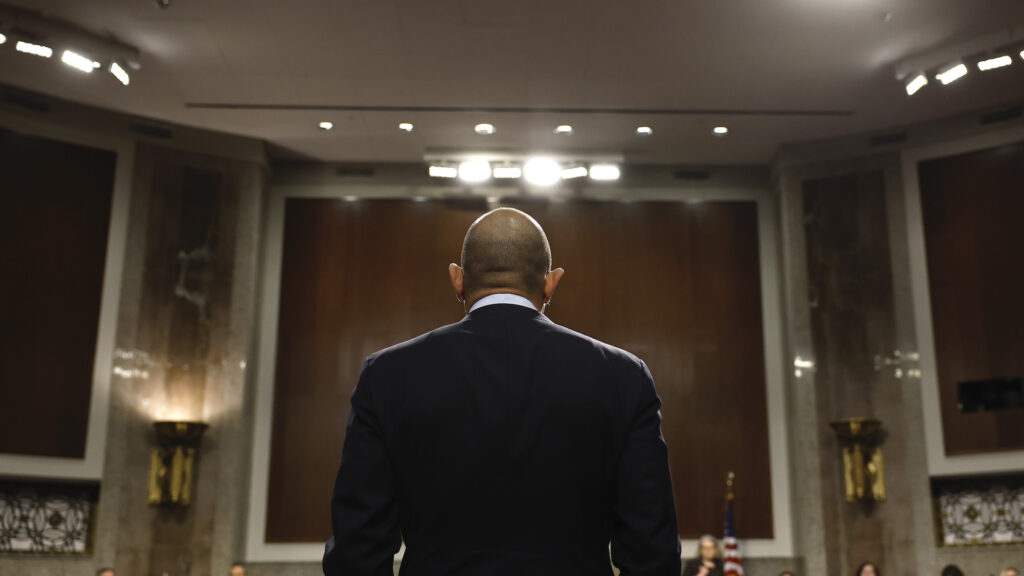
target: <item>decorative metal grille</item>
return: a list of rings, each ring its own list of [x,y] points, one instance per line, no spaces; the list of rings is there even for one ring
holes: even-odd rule
[[[936,501],[939,543],[942,547],[1024,543],[1024,477],[1008,478],[950,479],[933,479],[933,494]]]
[[[91,553],[95,511],[99,487],[94,485],[12,482],[0,480],[0,554],[61,554],[86,555]]]

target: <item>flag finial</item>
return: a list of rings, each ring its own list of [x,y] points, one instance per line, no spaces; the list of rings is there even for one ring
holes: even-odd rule
[[[729,471],[727,475],[727,499],[731,501],[734,497],[733,488],[735,476],[734,472]]]

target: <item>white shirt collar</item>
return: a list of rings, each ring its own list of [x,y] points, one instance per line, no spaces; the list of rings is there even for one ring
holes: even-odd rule
[[[533,303],[526,298],[515,294],[504,293],[490,295],[480,299],[469,309],[470,313],[479,308],[486,306],[497,304],[510,304],[517,305],[529,308],[535,311],[537,310]]]

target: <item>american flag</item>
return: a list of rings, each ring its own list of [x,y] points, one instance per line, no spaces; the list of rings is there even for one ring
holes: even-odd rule
[[[735,532],[733,506],[734,500],[730,478],[728,495],[727,496],[727,504],[724,539],[724,576],[744,576],[743,567],[739,554],[737,541],[735,537]]]

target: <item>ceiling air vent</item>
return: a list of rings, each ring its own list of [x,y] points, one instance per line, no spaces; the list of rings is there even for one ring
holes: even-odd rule
[[[152,138],[161,139],[171,139],[173,135],[172,131],[166,128],[156,126],[139,124],[133,124],[132,128],[134,132],[140,135]]]
[[[673,174],[674,179],[680,180],[701,181],[708,180],[710,176],[710,171],[692,170],[675,170]]]
[[[1015,119],[1020,118],[1022,114],[1022,108],[1019,106],[1018,106],[982,115],[980,118],[980,124],[984,125],[1002,122]]]
[[[346,165],[342,165],[336,168],[336,175],[344,177],[370,177],[374,176],[374,167],[367,165],[361,165],[350,164]]]
[[[869,147],[878,147],[906,142],[907,138],[906,132],[894,132],[896,133],[881,134],[870,137],[869,142]]]
[[[5,102],[36,112],[50,112],[50,105],[43,99],[34,95],[15,91],[5,91],[3,98]]]

